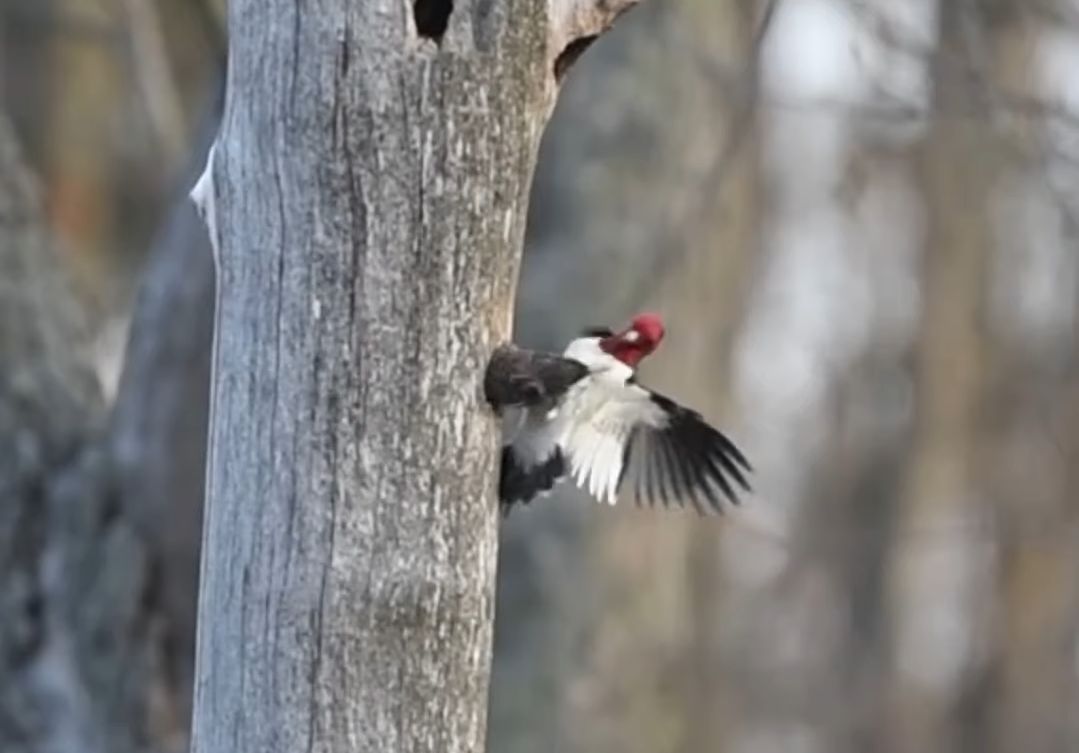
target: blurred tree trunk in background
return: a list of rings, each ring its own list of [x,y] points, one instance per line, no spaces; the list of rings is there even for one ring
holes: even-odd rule
[[[892,601],[895,673],[892,749],[907,751],[1069,751],[1075,734],[1076,674],[1060,657],[1074,645],[1077,612],[1074,465],[1076,456],[1074,290],[1057,290],[1052,278],[1074,279],[1073,261],[1056,255],[1070,244],[1061,235],[1064,209],[1052,194],[1039,153],[1047,136],[1034,125],[1016,126],[1031,117],[1011,97],[1034,89],[1037,28],[1021,3],[940,3],[933,118],[922,155],[924,195],[930,218],[917,368],[917,417],[900,531],[893,548]]]
[[[1059,195],[1043,156],[1058,136],[1041,122],[1015,127],[1030,116],[1005,118],[1008,141],[1002,150],[1012,169],[994,186],[992,228],[996,240],[985,248],[991,254],[984,284],[986,375],[976,431],[983,437],[980,483],[987,515],[992,515],[995,549],[992,610],[984,613],[988,651],[978,692],[981,705],[977,719],[982,734],[966,747],[971,751],[1050,753],[1075,749],[1079,734],[1079,667],[1061,656],[1079,656],[1079,492],[1079,311],[1077,307],[1079,259],[1076,255],[1075,194]],[[1048,29],[1038,25],[1020,0],[1008,0],[985,16],[994,57],[987,71],[989,96],[1003,102],[1019,93],[1038,90],[1038,47],[1048,42]]]
[[[43,180],[47,222],[65,265],[71,270],[75,294],[84,304],[94,365],[103,378],[106,400],[114,396],[132,302],[147,254],[159,232],[160,218],[170,210],[205,102],[207,88],[223,58],[224,34],[221,0],[10,0],[0,5],[0,32],[5,38],[2,68],[9,111],[31,167]]]
[[[137,501],[135,522],[152,549],[158,568],[157,599],[164,617],[163,632],[166,666],[181,727],[185,734],[192,708],[197,596],[202,530],[215,274],[211,249],[205,228],[185,190],[194,183],[205,164],[207,152],[218,127],[224,95],[224,74],[222,70],[196,139],[180,191],[149,254],[135,306],[117,394],[110,421],[107,447],[118,473],[117,492],[124,499]]]
[[[733,423],[725,387],[729,353],[756,259],[758,185],[753,115],[756,83],[751,49],[762,9],[751,2],[685,2],[641,8],[610,39],[597,45],[596,60],[610,60],[607,71],[598,63],[570,82],[565,102],[595,101],[595,88],[602,85],[607,105],[561,121],[552,138],[552,150],[576,175],[553,188],[562,203],[555,228],[539,232],[559,236],[552,245],[571,245],[576,267],[559,286],[571,290],[599,285],[605,290],[603,304],[575,313],[575,328],[592,321],[617,323],[633,308],[654,304],[670,323],[661,358],[644,368],[644,379],[701,409],[709,418],[729,426]],[[715,751],[715,730],[728,722],[720,702],[727,668],[721,650],[724,634],[716,620],[723,584],[716,579],[722,520],[604,509],[580,535],[580,559],[541,589],[559,602],[553,628],[574,641],[569,651],[578,658],[563,669],[559,731],[547,741],[561,750],[617,751]],[[529,322],[527,289],[521,321]],[[586,586],[571,571],[590,573]],[[567,629],[566,624],[588,626],[583,632]],[[547,207],[541,194],[538,223]],[[611,139],[611,123],[618,123],[617,138]],[[535,521],[525,521],[536,538]],[[541,192],[547,176],[537,178]]]
[[[967,695],[975,655],[975,611],[984,606],[985,545],[979,536],[978,411],[986,364],[980,335],[989,251],[989,189],[1003,165],[986,157],[996,137],[986,119],[974,117],[983,103],[968,74],[976,62],[970,39],[985,32],[974,27],[973,3],[939,3],[930,124],[919,156],[922,193],[929,218],[923,261],[921,323],[914,366],[915,418],[896,536],[891,548],[890,598],[893,623],[894,694],[892,747],[898,751],[952,751],[960,745],[959,710],[975,698]],[[919,539],[919,532],[935,532],[928,543]],[[952,631],[941,628],[945,619]]]
[[[105,413],[92,371],[83,358],[82,318],[58,272],[55,255],[45,235],[36,186],[24,168],[10,127],[0,118],[0,554],[0,745],[5,751],[33,753],[124,753],[161,747],[176,728],[162,660],[160,620],[153,601],[156,585],[154,560],[132,521],[132,509],[118,497],[111,462],[99,443]]]
[[[203,227],[184,191],[151,256],[131,338],[126,366],[114,413],[108,418],[89,357],[89,325],[72,287],[61,283],[63,267],[46,237],[35,183],[20,164],[12,133],[3,132],[0,240],[0,331],[0,416],[0,454],[9,465],[0,464],[0,515],[8,558],[0,569],[0,592],[10,596],[0,606],[0,622],[12,628],[4,633],[0,682],[0,748],[64,753],[180,750],[186,747],[192,685],[195,599],[203,485],[213,279],[212,260]],[[193,156],[188,185],[200,168],[218,116],[215,110],[207,118],[202,153]]]
[[[0,285],[2,382],[0,452],[7,463],[0,472],[0,515],[5,521],[3,550],[15,553],[0,568],[4,633],[4,662],[0,669],[0,748],[65,753],[181,750],[187,746],[194,642],[194,608],[203,479],[213,270],[205,232],[174,172],[155,164],[157,190],[142,193],[129,165],[119,171],[110,131],[119,117],[116,93],[90,87],[91,100],[58,101],[71,84],[83,85],[80,55],[94,74],[121,77],[124,62],[121,25],[108,32],[117,16],[64,2],[8,5],[3,12],[5,83],[16,99],[22,130],[54,184],[47,181],[53,200],[78,198],[63,186],[76,183],[100,205],[91,222],[104,221],[137,194],[139,223],[124,221],[109,233],[81,232],[71,238],[102,278],[61,283],[71,262],[53,251],[36,184],[19,163],[15,137],[5,128],[3,142],[3,211]],[[154,220],[161,192],[172,192],[182,203],[154,246],[118,403],[110,419],[98,387],[95,339],[103,323],[100,314],[127,315],[123,292],[132,287],[140,265],[113,248],[136,242]],[[190,96],[204,100],[200,71],[220,61],[219,51],[189,70]],[[174,21],[170,29],[173,42],[198,36],[197,31]],[[194,155],[187,186],[204,163],[204,155]],[[89,184],[80,165],[102,164]],[[139,119],[128,119],[125,137],[139,133]],[[57,129],[58,116],[78,129]],[[54,216],[62,236],[73,230]],[[25,40],[36,52],[32,59],[19,44]],[[92,310],[79,305],[89,291]],[[57,113],[52,106],[76,109]]]
[[[185,737],[191,708],[196,596],[203,488],[213,281],[212,262],[205,231],[185,194],[201,168],[219,115],[219,102],[208,108],[208,81],[223,89],[224,3],[219,0],[16,0],[5,8],[5,79],[27,151],[42,172],[51,214],[51,228],[74,260],[74,296],[81,301],[87,336],[81,346],[102,380],[107,403],[116,400],[103,444],[115,471],[115,495],[133,510],[132,519],[153,557],[155,608],[162,610],[161,638],[178,734]],[[133,306],[134,291],[141,283],[141,294]],[[135,324],[127,331],[133,307]]]
[[[652,65],[645,74],[663,81],[654,87],[673,99],[670,107],[657,102],[656,117],[677,109],[680,115],[674,127],[657,126],[655,148],[666,155],[662,165],[639,165],[646,178],[621,190],[624,207],[644,205],[658,195],[662,211],[641,234],[653,243],[653,272],[640,276],[647,289],[637,306],[658,308],[671,331],[660,357],[644,365],[641,377],[658,390],[677,396],[737,438],[740,427],[730,399],[730,357],[759,261],[760,191],[756,110],[758,51],[752,44],[767,3],[692,1],[665,20],[684,65]],[[579,710],[587,718],[606,718],[610,724],[588,724],[580,718],[580,750],[691,753],[715,753],[739,721],[741,656],[729,651],[730,622],[719,616],[729,608],[721,558],[726,520],[700,517],[688,512],[658,520],[654,511],[626,511],[592,529],[590,565],[599,569],[601,590],[608,594],[595,613],[594,661],[584,665],[590,702]]]
[[[115,278],[115,270],[106,265],[112,258],[102,252],[126,229],[112,197],[117,192],[117,170],[115,145],[111,141],[116,110],[96,105],[100,102],[118,102],[123,86],[123,70],[112,50],[112,3],[105,0],[86,0],[76,3],[65,0],[49,0],[47,8],[36,12],[53,24],[70,22],[83,28],[83,33],[48,36],[48,70],[65,72],[42,82],[49,98],[44,120],[47,137],[41,148],[45,158],[41,174],[51,188],[46,203],[49,222],[65,251],[74,254],[72,267],[83,291],[110,286]]]

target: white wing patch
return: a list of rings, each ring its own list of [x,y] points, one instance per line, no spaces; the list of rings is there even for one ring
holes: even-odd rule
[[[750,492],[744,473],[753,470],[736,446],[695,412],[629,381],[633,370],[601,350],[597,338],[581,338],[572,342],[566,353],[588,366],[590,374],[574,383],[555,404],[529,407],[504,413],[506,442],[513,450],[504,453],[502,478],[509,487],[529,487],[519,499],[528,502],[538,490],[547,491],[559,478],[570,474],[577,486],[601,502],[616,504],[620,488],[629,491],[640,504],[671,506],[693,504],[702,515],[710,510],[721,512],[722,497],[738,505],[734,484]],[[511,494],[503,488],[500,480],[500,495]]]
[[[650,400],[649,394],[641,388],[595,375],[569,396],[565,414],[574,416],[573,422],[566,425],[559,443],[567,454],[572,475],[577,485],[601,502],[616,504],[619,481],[622,475],[626,442],[636,425],[661,426],[665,420],[665,413]]]

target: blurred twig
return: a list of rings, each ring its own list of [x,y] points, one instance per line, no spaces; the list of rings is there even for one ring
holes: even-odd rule
[[[1020,6],[1021,11],[1046,23],[1056,26],[1064,26],[1079,30],[1079,8],[1072,3],[1055,0],[1026,0]]]
[[[224,57],[227,46],[227,24],[225,4],[224,0],[198,0],[193,6],[196,12],[200,16],[207,35],[218,54]]]
[[[994,516],[987,514],[973,521],[911,526],[895,530],[891,537],[892,546],[954,546],[957,539],[990,547],[998,546],[999,529],[1005,523]],[[730,525],[740,534],[745,534],[784,551],[793,550],[798,546],[797,534],[789,532],[784,526],[772,526],[759,520],[754,520],[747,515],[738,515],[731,518]],[[823,535],[823,541],[817,542],[830,547],[844,545],[857,538],[873,540],[871,528],[864,526],[845,525],[830,527]],[[1057,521],[1047,520],[1042,524],[1027,530],[1028,537],[1044,540],[1046,546],[1052,546],[1054,541],[1079,535],[1077,526],[1061,526]]]
[[[630,301],[642,301],[665,271],[676,265],[688,249],[688,242],[684,237],[684,229],[710,213],[712,200],[721,188],[752,126],[760,97],[761,55],[764,41],[773,22],[782,0],[769,0],[764,7],[748,52],[744,70],[735,94],[734,110],[727,132],[727,137],[692,198],[681,213],[661,225],[648,245],[654,252],[648,272],[640,276],[637,285],[631,292]]]
[[[847,0],[846,7],[854,21],[868,30],[879,43],[890,51],[903,53],[914,59],[929,59],[937,53],[936,45],[931,38],[918,39],[916,33],[910,29],[903,29],[894,17],[890,17],[882,8],[865,0]],[[947,0],[952,2],[957,0]]]
[[[64,35],[76,39],[107,44],[119,43],[122,39],[122,32],[110,21],[82,11],[72,11],[68,9],[62,12],[58,12],[50,6],[41,3],[36,0],[5,0],[0,6],[0,24],[9,25],[17,34],[25,30]]]
[[[132,69],[163,157],[168,167],[177,164],[187,145],[182,105],[155,5],[147,0],[124,0],[123,6],[130,43]]]
[[[850,116],[890,121],[927,120],[932,114],[927,106],[897,99],[881,103],[863,102],[838,98],[818,97],[810,99],[785,99],[769,97],[761,99],[760,104],[766,107],[780,110],[812,112],[838,111]],[[993,95],[993,108],[1017,116],[1046,119],[1079,130],[1079,112],[1060,103],[1022,93],[998,90]],[[966,113],[949,113],[950,118],[985,118],[988,108],[978,108]]]

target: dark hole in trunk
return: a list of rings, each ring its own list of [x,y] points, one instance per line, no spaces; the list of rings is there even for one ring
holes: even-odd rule
[[[415,23],[419,35],[440,42],[448,26],[449,18],[453,8],[453,0],[415,0],[413,5]]]
[[[588,35],[574,40],[567,45],[555,60],[554,67],[554,74],[556,81],[561,82],[565,74],[572,65],[597,38],[598,35]]]

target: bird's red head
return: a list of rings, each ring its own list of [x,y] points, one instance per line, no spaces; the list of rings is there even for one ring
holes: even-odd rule
[[[641,359],[655,351],[666,333],[660,315],[652,313],[641,313],[632,318],[629,326],[621,332],[601,340],[599,345],[602,349],[630,367],[636,367]]]

